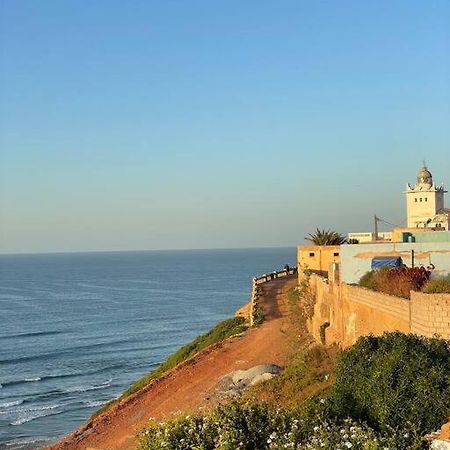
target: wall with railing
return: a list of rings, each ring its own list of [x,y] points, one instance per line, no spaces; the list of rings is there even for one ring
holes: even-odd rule
[[[275,271],[268,274],[264,274],[258,277],[254,277],[252,280],[252,286],[250,304],[250,311],[249,316],[250,326],[254,326],[254,320],[255,310],[258,306],[258,302],[262,294],[261,285],[277,279],[284,278],[290,275],[297,275],[297,267],[292,268],[287,268],[280,271]]]

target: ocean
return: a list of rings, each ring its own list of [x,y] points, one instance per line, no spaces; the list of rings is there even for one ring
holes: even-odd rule
[[[105,403],[117,397],[134,381],[153,369],[180,346],[209,329],[218,322],[233,315],[236,309],[249,300],[252,276],[283,268],[286,263],[295,265],[295,248],[271,248],[264,249],[122,252],[21,255],[0,255],[0,449],[38,449],[50,444],[78,427]]]

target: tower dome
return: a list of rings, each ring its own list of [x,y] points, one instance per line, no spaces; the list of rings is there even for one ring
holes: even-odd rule
[[[425,164],[418,172],[417,175],[417,184],[423,185],[427,185],[432,186],[433,182],[432,179],[432,175],[431,173],[427,168]]]

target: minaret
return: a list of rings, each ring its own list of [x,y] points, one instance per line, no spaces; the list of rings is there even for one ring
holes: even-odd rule
[[[424,164],[417,174],[417,180],[414,187],[408,184],[405,192],[406,196],[407,220],[407,228],[417,228],[432,227],[436,226],[434,220],[439,212],[444,209],[444,195],[446,192],[443,185],[436,188],[433,182],[432,174]]]

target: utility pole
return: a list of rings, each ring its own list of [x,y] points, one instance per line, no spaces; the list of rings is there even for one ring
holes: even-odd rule
[[[378,239],[378,224],[379,218],[374,213],[374,229],[375,241],[379,240]]]

